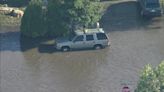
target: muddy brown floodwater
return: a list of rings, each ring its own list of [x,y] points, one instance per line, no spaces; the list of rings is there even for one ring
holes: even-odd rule
[[[44,44],[36,45],[37,41],[32,43],[25,40],[21,37],[18,28],[1,28],[0,38],[0,91],[3,92],[121,92],[122,83],[128,81],[132,90],[135,88],[140,72],[146,64],[151,64],[154,66],[158,65],[164,58],[164,17],[155,18],[151,20],[147,20],[143,19],[138,15],[138,11],[139,11],[135,2],[126,2],[114,5],[110,7],[103,17],[101,21],[102,26],[106,31],[110,33],[110,36],[112,44],[110,48],[106,48],[101,50],[91,50],[73,51],[64,53],[56,51],[50,46]],[[18,31],[12,31],[17,29]]]

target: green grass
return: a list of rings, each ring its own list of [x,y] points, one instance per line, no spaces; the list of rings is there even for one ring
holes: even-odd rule
[[[21,21],[21,18],[12,17],[4,14],[2,13],[0,13],[0,26],[19,26]]]
[[[10,12],[5,11],[7,12],[0,11],[0,26],[12,26],[10,27],[15,26],[19,26],[21,22],[21,18],[13,17],[6,14]],[[15,7],[11,7],[17,9],[24,11],[26,7],[21,7],[19,8]],[[2,4],[0,4],[0,7],[5,7],[8,5]]]
[[[15,26],[19,26],[21,21],[21,18],[13,17],[6,14],[10,13],[7,11],[0,11],[0,26],[12,26],[10,27]],[[24,11],[25,9],[25,7],[17,8],[18,7],[13,7],[11,8],[19,9]],[[8,6],[4,4],[0,4],[0,7],[6,7]]]

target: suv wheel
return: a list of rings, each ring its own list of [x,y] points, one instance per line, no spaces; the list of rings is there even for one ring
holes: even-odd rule
[[[97,50],[102,49],[102,45],[95,45],[94,48],[95,49]]]
[[[69,47],[65,46],[60,49],[64,52],[66,52],[70,50],[70,48]]]

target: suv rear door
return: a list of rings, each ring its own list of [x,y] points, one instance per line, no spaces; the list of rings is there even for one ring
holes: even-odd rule
[[[95,41],[94,37],[95,39],[94,34],[86,34],[85,37],[85,47],[87,48],[91,48],[95,45]]]

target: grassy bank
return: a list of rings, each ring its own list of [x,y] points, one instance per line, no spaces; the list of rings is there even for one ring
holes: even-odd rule
[[[0,12],[0,27],[7,26],[19,26],[21,21],[21,18],[13,17],[6,14],[8,14],[11,12],[7,11],[3,11],[3,8]],[[8,8],[14,8],[12,9],[20,10],[24,11],[25,9],[25,7],[19,7],[21,8],[14,7],[10,7]],[[7,5],[3,4],[5,5],[0,4],[0,8],[7,7],[8,7]]]
[[[0,27],[7,26],[19,26],[21,21],[21,18],[13,17],[6,15],[2,13],[0,13]]]

